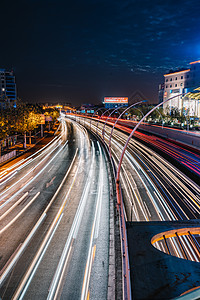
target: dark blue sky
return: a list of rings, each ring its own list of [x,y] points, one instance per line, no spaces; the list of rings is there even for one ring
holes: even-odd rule
[[[129,96],[136,91],[140,91],[148,99],[152,102],[157,102],[158,84],[163,81],[163,74],[172,69],[187,67],[189,62],[200,59],[200,0],[181,1],[177,0],[143,0],[99,1],[91,0],[79,1],[43,0],[9,1],[1,0],[1,29],[0,68],[15,69],[19,97],[27,101],[54,102],[65,101],[77,105],[81,103],[96,103],[101,101],[104,96]]]

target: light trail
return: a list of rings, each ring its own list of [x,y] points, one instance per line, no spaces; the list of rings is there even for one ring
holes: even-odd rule
[[[33,261],[28,269],[19,286],[15,292],[13,299],[21,299],[24,295],[39,265],[39,263],[44,255],[55,232],[60,222],[63,215],[63,210],[66,204],[69,193],[71,190],[72,186],[75,182],[76,176],[74,176],[74,178],[67,195],[64,199],[62,203],[62,205],[55,217],[43,241]],[[78,149],[75,154],[71,164],[55,194],[47,207],[41,217],[42,218],[46,217],[48,211],[65,181],[74,163],[77,153]]]
[[[58,293],[58,289],[60,286],[59,282],[61,277],[64,266],[65,265],[66,267],[67,263],[64,262],[66,262],[68,255],[67,255],[71,246],[72,241],[76,238],[77,232],[80,226],[80,223],[83,215],[84,209],[88,196],[91,183],[91,180],[93,176],[94,170],[94,162],[95,158],[94,154],[94,145],[92,142],[92,153],[93,151],[92,158],[91,166],[90,170],[84,190],[75,215],[74,220],[72,225],[66,242],[60,259],[50,287],[47,299],[49,300],[51,299],[55,299],[54,295]],[[78,169],[80,168],[77,168],[77,173],[75,174],[78,174]]]
[[[200,208],[199,187],[190,179],[156,153],[137,141],[132,140],[127,150],[124,165],[128,164],[133,168],[143,185],[145,185],[143,177],[141,177],[139,172],[142,172],[144,177],[145,177],[154,191],[154,196],[147,188],[147,194],[153,205],[157,215],[162,221],[166,220],[166,216],[168,220],[188,219],[198,217],[200,213]],[[176,146],[172,151],[169,147],[167,151],[162,144],[160,148],[177,159],[182,159],[183,164],[190,164],[194,166],[193,170],[200,165],[195,159],[199,160],[199,156],[195,154],[191,159],[185,156],[186,151],[182,154],[177,154],[173,152],[177,150]],[[127,138],[120,132],[116,130],[114,136],[114,141],[112,141],[112,146],[115,150],[112,151],[112,155],[117,157],[116,152],[117,147],[119,153],[122,148],[119,144],[124,144]],[[194,258],[195,261],[199,261],[198,257],[189,245],[189,240],[185,236],[184,246],[190,258]],[[127,191],[127,187],[131,187],[130,180],[124,167],[122,169],[126,183],[125,183],[121,173],[122,186],[125,190],[127,195],[129,195]],[[180,249],[175,239],[171,239],[171,247],[178,257],[182,257]],[[105,140],[108,145],[109,133],[109,126],[105,135]],[[139,166],[133,157],[136,156],[138,161],[141,162]],[[158,138],[152,139],[154,146]],[[159,207],[165,212],[165,216],[163,216]],[[170,187],[171,193],[166,185],[166,181]],[[121,127],[121,128],[128,132],[130,130],[122,127]],[[130,196],[128,196],[125,200],[130,201]],[[98,132],[101,135],[100,125]],[[143,203],[147,210],[146,202]],[[136,147],[138,154],[134,151]],[[140,205],[140,210],[143,211],[143,210]],[[135,211],[136,218],[137,220],[137,214]],[[166,146],[169,146],[166,141]],[[138,133],[135,134],[139,137]],[[178,148],[182,151],[181,147]]]
[[[35,233],[38,229],[43,221],[46,217],[49,209],[56,198],[68,176],[71,170],[77,156],[78,150],[77,148],[76,151],[72,161],[63,179],[55,193],[49,203],[45,210],[36,224],[33,228],[28,236],[25,240],[20,248],[9,263],[10,264],[6,264],[6,267],[1,270],[0,275],[1,273],[0,280],[0,286],[1,286],[8,275],[28,245]]]
[[[86,300],[88,295],[89,283],[91,274],[92,264],[93,256],[94,258],[96,246],[94,244],[93,246],[94,239],[98,237],[98,233],[99,227],[101,208],[103,191],[103,163],[101,147],[100,146],[98,142],[98,146],[100,155],[100,165],[99,184],[98,195],[97,199],[95,212],[90,239],[88,254],[85,270],[84,278],[82,287],[81,300]]]
[[[50,243],[49,239],[52,239],[53,235],[51,237],[50,235],[51,233],[55,234],[56,230],[55,227],[57,223],[60,219],[63,214],[64,209],[67,203],[68,198],[71,190],[75,182],[77,175],[79,172],[80,166],[82,162],[81,156],[84,155],[83,149],[81,149],[79,159],[79,163],[77,167],[76,168],[76,172],[74,176],[73,177],[73,181],[70,187],[69,188],[67,195],[66,195],[58,212],[55,217],[53,222],[50,227],[40,248],[37,253],[35,258],[31,265],[27,271],[25,276],[15,293],[14,299],[19,299],[23,298],[36,271],[39,266],[39,264],[47,249]],[[79,209],[79,214],[77,220],[76,219],[77,226],[78,226],[80,214],[81,211]],[[46,214],[46,212],[53,200],[54,199],[52,199],[44,213]],[[84,202],[87,200],[86,196],[84,201]],[[78,150],[77,148],[76,154],[75,157],[77,154]],[[81,144],[83,141],[81,137],[81,139]],[[59,189],[60,191],[60,186]]]
[[[55,158],[63,149],[67,144],[68,142],[67,140],[66,142],[58,151],[49,161],[33,178],[25,185],[13,195],[1,205],[0,204],[0,209],[1,209],[6,205],[15,197],[20,193],[31,183],[42,173]],[[21,181],[21,179],[14,184],[15,185]],[[49,155],[54,151],[55,150],[52,150]],[[7,192],[9,188],[4,192]],[[1,201],[3,199],[1,198],[0,198]],[[47,158],[42,159],[44,160]],[[23,177],[24,178],[27,174]],[[29,171],[28,175],[30,173]],[[34,169],[36,168],[35,166]],[[32,169],[31,172],[33,171]]]
[[[11,260],[11,262],[10,260],[1,271],[0,274],[0,285],[1,287],[3,283],[6,278],[13,268],[24,251],[28,245],[30,241],[46,217],[46,213],[45,213],[39,218],[38,222],[35,225],[26,239],[23,243],[24,244],[20,245],[19,250],[15,251],[15,253]]]
[[[16,185],[28,175],[29,175],[30,172],[34,170],[46,159],[60,146],[59,142],[58,144],[55,148],[53,144],[53,146],[54,148],[50,151],[49,152],[50,148],[46,149],[44,153],[48,150],[48,154],[37,164],[33,167],[31,171],[28,172],[21,178],[7,189],[6,192],[12,188]],[[22,167],[24,167],[34,161],[33,160],[32,157],[30,160],[25,163]],[[17,171],[21,170],[21,167],[15,170]],[[0,194],[1,197],[5,192],[5,191],[1,193]],[[36,159],[40,158],[38,157],[34,158]],[[0,202],[1,200],[3,198],[0,198]],[[43,153],[41,154],[39,155],[43,155]]]
[[[6,211],[5,213],[0,216],[0,222],[6,215],[7,217],[7,213],[8,215],[12,210],[13,209],[24,199],[25,199],[28,194],[28,192],[27,192],[14,204],[12,204],[14,205],[7,210]]]
[[[0,230],[0,235],[14,223],[24,212],[24,211],[28,209],[28,208],[35,200],[39,195],[40,193],[39,191],[28,203],[13,219],[6,225]],[[20,203],[22,200],[23,199],[20,199]],[[8,214],[10,212],[9,210]]]
[[[24,158],[20,160],[20,161],[8,168],[6,168],[6,173],[11,170],[13,170],[13,171],[0,179],[0,181],[4,181],[0,183],[0,186],[6,183],[5,179],[9,176],[10,176],[7,180],[7,181],[11,179],[12,177],[12,172],[18,172],[19,171],[29,164],[35,160],[40,158],[40,156],[44,155],[50,148],[54,147],[56,143],[60,140],[61,137],[55,137],[54,139],[50,141],[50,142],[40,149],[31,155],[24,159]],[[41,155],[37,155],[42,151],[44,152],[40,154]],[[32,156],[33,157],[36,156],[33,160]],[[15,170],[12,169],[16,169],[15,168],[17,167],[17,169]],[[22,164],[21,165],[21,166],[18,165]],[[46,149],[47,148],[49,149]]]

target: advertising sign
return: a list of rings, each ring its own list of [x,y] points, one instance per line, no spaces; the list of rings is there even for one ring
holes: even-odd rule
[[[52,117],[50,116],[45,116],[45,121],[52,121]]]
[[[113,103],[124,104],[128,104],[128,97],[104,97],[104,103]]]

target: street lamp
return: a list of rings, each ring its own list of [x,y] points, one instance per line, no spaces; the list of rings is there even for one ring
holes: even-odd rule
[[[91,122],[94,115],[100,110],[102,113],[102,109],[105,109],[105,107],[101,107],[97,109],[93,114],[90,120],[90,132],[91,130]]]
[[[114,108],[110,108],[105,111],[103,113],[100,118],[100,119],[98,119],[96,130],[96,135],[97,133],[98,125],[102,117],[103,115],[104,117],[105,113]]]
[[[109,149],[110,159],[111,157],[111,142],[112,134],[116,124],[117,124],[118,121],[124,113],[134,106],[143,102],[146,102],[146,100],[142,100],[142,101],[137,102],[133,104],[124,110],[119,116],[115,122],[111,130],[109,141]]]
[[[137,129],[147,116],[149,116],[152,112],[163,104],[169,101],[178,96],[180,96],[186,94],[186,93],[182,94],[177,95],[165,100],[154,107],[145,115],[142,118],[137,124],[132,131],[128,138],[122,151],[118,166],[117,170],[116,181],[117,200],[118,205],[121,205],[121,201],[119,185],[119,179],[121,167],[122,161],[127,147],[130,140]]]
[[[119,109],[124,107],[125,106],[120,106],[116,108],[109,114],[109,115],[104,123],[104,125],[102,130],[103,142],[104,140],[104,136],[105,126],[107,122],[107,121],[113,113]]]

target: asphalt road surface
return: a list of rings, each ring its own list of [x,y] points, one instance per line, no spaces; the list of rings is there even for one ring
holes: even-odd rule
[[[125,153],[120,174],[120,182],[122,187],[126,217],[126,221],[157,221],[180,220],[188,220],[200,217],[200,186],[187,176],[187,171],[184,173],[177,167],[170,163],[165,157],[165,151],[171,151],[167,142],[165,142],[166,147],[163,150],[163,156],[157,153],[141,141],[132,138]],[[113,132],[111,147],[112,158],[117,169],[123,147],[128,137],[127,129],[120,126],[120,130],[116,128]],[[174,146],[172,154],[175,159],[182,159],[182,163],[187,163],[191,168],[193,163],[197,171],[197,163],[199,163],[199,156],[178,147]],[[191,240],[187,237],[181,237],[181,241],[189,259],[196,261],[200,261],[199,253],[191,246]],[[97,124],[97,120],[91,121],[85,118],[79,121],[84,125],[100,135],[102,138],[103,126],[103,121]],[[184,258],[183,252],[176,238],[172,238],[169,242],[171,253],[179,257]],[[112,126],[105,125],[104,140],[108,147]],[[165,245],[156,244],[155,246],[162,251],[167,252]],[[154,142],[154,146],[159,145],[160,148],[160,142]],[[199,244],[199,235],[195,238]]]
[[[67,122],[62,116],[60,123],[59,133],[47,144],[37,152],[10,164],[0,172],[0,209],[1,213],[0,220],[0,251],[1,255],[0,264],[0,298],[5,299],[87,299],[88,295],[92,299],[106,299],[107,291],[109,244],[109,192],[108,175],[104,151],[98,141],[80,125],[74,122]]]

